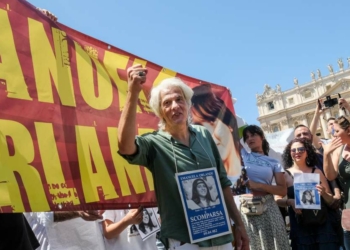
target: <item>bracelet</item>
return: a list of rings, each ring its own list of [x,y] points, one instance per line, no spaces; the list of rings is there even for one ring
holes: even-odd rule
[[[288,208],[288,197],[285,202],[285,204]]]

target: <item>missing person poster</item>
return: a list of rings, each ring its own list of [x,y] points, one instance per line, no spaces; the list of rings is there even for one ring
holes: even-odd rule
[[[319,174],[315,173],[295,173],[294,176],[294,187],[295,203],[295,207],[301,209],[313,209],[320,210],[321,208],[321,201],[320,196],[316,188],[316,185],[320,183],[320,178]]]
[[[143,218],[141,223],[137,225],[135,225],[143,241],[144,241],[153,235],[160,231],[160,225],[157,217],[157,213],[156,209],[152,208],[144,208],[143,211]]]
[[[201,241],[217,237],[223,235],[231,233],[231,227],[221,187],[216,168],[210,168],[208,169],[204,169],[179,173],[176,174],[176,178],[186,218],[191,243],[195,243]]]

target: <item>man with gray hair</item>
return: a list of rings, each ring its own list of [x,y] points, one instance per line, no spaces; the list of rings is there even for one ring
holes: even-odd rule
[[[161,220],[161,229],[160,238],[168,249],[176,249],[184,244],[193,249],[199,249],[205,246],[205,249],[232,250],[231,243],[233,239],[231,233],[207,240],[203,240],[195,244],[190,244],[190,239],[183,207],[175,177],[176,173],[201,169],[216,168],[218,173],[222,190],[228,213],[236,225],[235,232],[236,249],[249,249],[249,241],[240,215],[232,196],[230,187],[232,183],[229,180],[216,145],[209,131],[204,127],[190,124],[189,119],[190,115],[191,99],[193,92],[191,88],[185,84],[178,78],[165,79],[151,91],[150,105],[159,119],[159,130],[152,133],[136,136],[136,112],[138,97],[143,85],[146,81],[147,70],[140,65],[136,65],[127,69],[128,89],[125,106],[120,118],[118,128],[118,140],[119,152],[130,164],[141,165],[147,167],[152,172]]]

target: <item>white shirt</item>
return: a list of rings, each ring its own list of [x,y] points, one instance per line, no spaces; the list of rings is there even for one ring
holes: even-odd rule
[[[40,212],[42,213],[33,212],[29,212],[27,213],[23,213],[26,218],[36,237],[40,245],[36,250],[51,250],[47,235],[46,227],[49,222],[50,224],[52,220],[53,221],[52,215],[53,217],[53,213],[48,213]]]
[[[137,227],[128,226],[119,236],[113,239],[107,240],[109,239],[104,238],[106,250],[157,250],[156,240],[156,236],[155,234],[150,237],[144,241],[142,239],[139,233],[136,228]],[[103,215],[104,219],[107,219],[113,222],[117,222],[124,218],[128,211],[129,210],[106,210]]]
[[[45,244],[38,249],[59,250],[105,250],[102,233],[97,221],[86,221],[80,218],[77,218],[61,222],[53,222],[53,212],[41,212],[39,213],[28,213],[26,216],[36,236],[40,236],[39,243],[44,242],[40,239],[45,239]]]

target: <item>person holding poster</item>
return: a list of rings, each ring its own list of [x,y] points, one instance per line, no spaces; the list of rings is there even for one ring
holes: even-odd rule
[[[193,249],[204,247],[208,249],[232,250],[231,242],[233,238],[231,233],[199,242],[195,244],[190,244],[190,238],[183,206],[175,174],[195,170],[216,168],[219,176],[221,186],[229,215],[236,225],[235,235],[236,249],[249,249],[249,240],[230,191],[231,182],[228,178],[217,148],[208,130],[201,126],[195,125],[190,125],[190,113],[191,101],[193,90],[178,78],[165,79],[156,87],[152,89],[149,103],[154,112],[160,119],[159,130],[154,132],[136,136],[136,113],[138,101],[138,97],[143,85],[146,81],[147,69],[138,64],[127,69],[128,87],[125,106],[120,117],[118,128],[118,140],[119,152],[130,164],[142,165],[148,168],[153,176],[157,200],[162,223],[160,237],[167,249],[174,249],[186,247]]]
[[[250,240],[251,250],[270,249],[282,250],[289,249],[289,244],[283,219],[279,209],[274,199],[274,195],[279,195],[283,196],[287,193],[283,170],[278,161],[268,156],[269,150],[269,145],[261,128],[255,125],[248,125],[243,131],[243,140],[251,150],[250,154],[242,147],[241,151],[242,157],[247,173],[248,179],[245,184],[251,192],[255,200],[260,200],[266,210],[261,215],[247,215],[241,204],[241,212]],[[276,185],[272,185],[273,178],[275,178]],[[246,195],[241,196],[243,199]]]
[[[106,210],[103,215],[104,219],[102,223],[102,229],[104,237],[105,246],[106,250],[116,250],[120,249],[127,250],[152,250],[157,249],[156,242],[156,233],[150,235],[147,239],[143,240],[138,230],[136,225],[147,221],[147,225],[151,220],[147,211],[141,207],[137,209],[125,210]],[[143,235],[149,235],[150,232],[143,231]],[[146,211],[146,216],[144,211]]]
[[[278,205],[281,207],[288,207],[291,228],[290,235],[292,249],[328,249],[339,249],[341,244],[337,235],[335,227],[333,227],[330,216],[328,216],[324,223],[320,223],[320,225],[308,225],[304,218],[307,215],[306,210],[310,211],[310,209],[297,209],[294,187],[294,179],[298,174],[313,173],[319,174],[320,180],[320,184],[314,186],[321,197],[321,208],[326,210],[327,215],[330,208],[327,207],[333,203],[333,198],[327,180],[320,169],[316,168],[317,160],[317,154],[314,149],[311,141],[306,138],[294,138],[286,147],[282,156],[284,167],[286,172],[285,176],[287,184],[287,198],[285,199],[280,195],[276,197]],[[313,206],[312,194],[307,190],[301,193],[301,202],[300,206],[306,207]],[[311,216],[321,213],[320,210],[312,210]],[[326,205],[322,208],[322,203]]]
[[[192,99],[192,115],[193,123],[202,125],[208,129],[211,133],[215,142],[216,142],[221,157],[223,161],[228,177],[236,177],[234,181],[238,178],[241,170],[241,160],[239,152],[240,146],[240,141],[237,122],[235,115],[227,108],[224,102],[213,93],[210,84],[203,84],[192,89],[194,92]]]
[[[350,189],[350,122],[345,116],[341,116],[334,121],[334,132],[335,139],[328,144],[323,146],[324,150],[324,169],[326,177],[330,180],[334,180],[337,179],[340,185],[343,195],[344,209],[342,215],[342,224],[344,231],[344,244],[346,249],[350,249],[350,232],[348,226],[344,226],[343,221],[347,212],[349,212],[350,206],[350,199],[349,195]],[[338,99],[342,108],[343,107],[350,112],[350,107],[349,103],[342,98]]]

